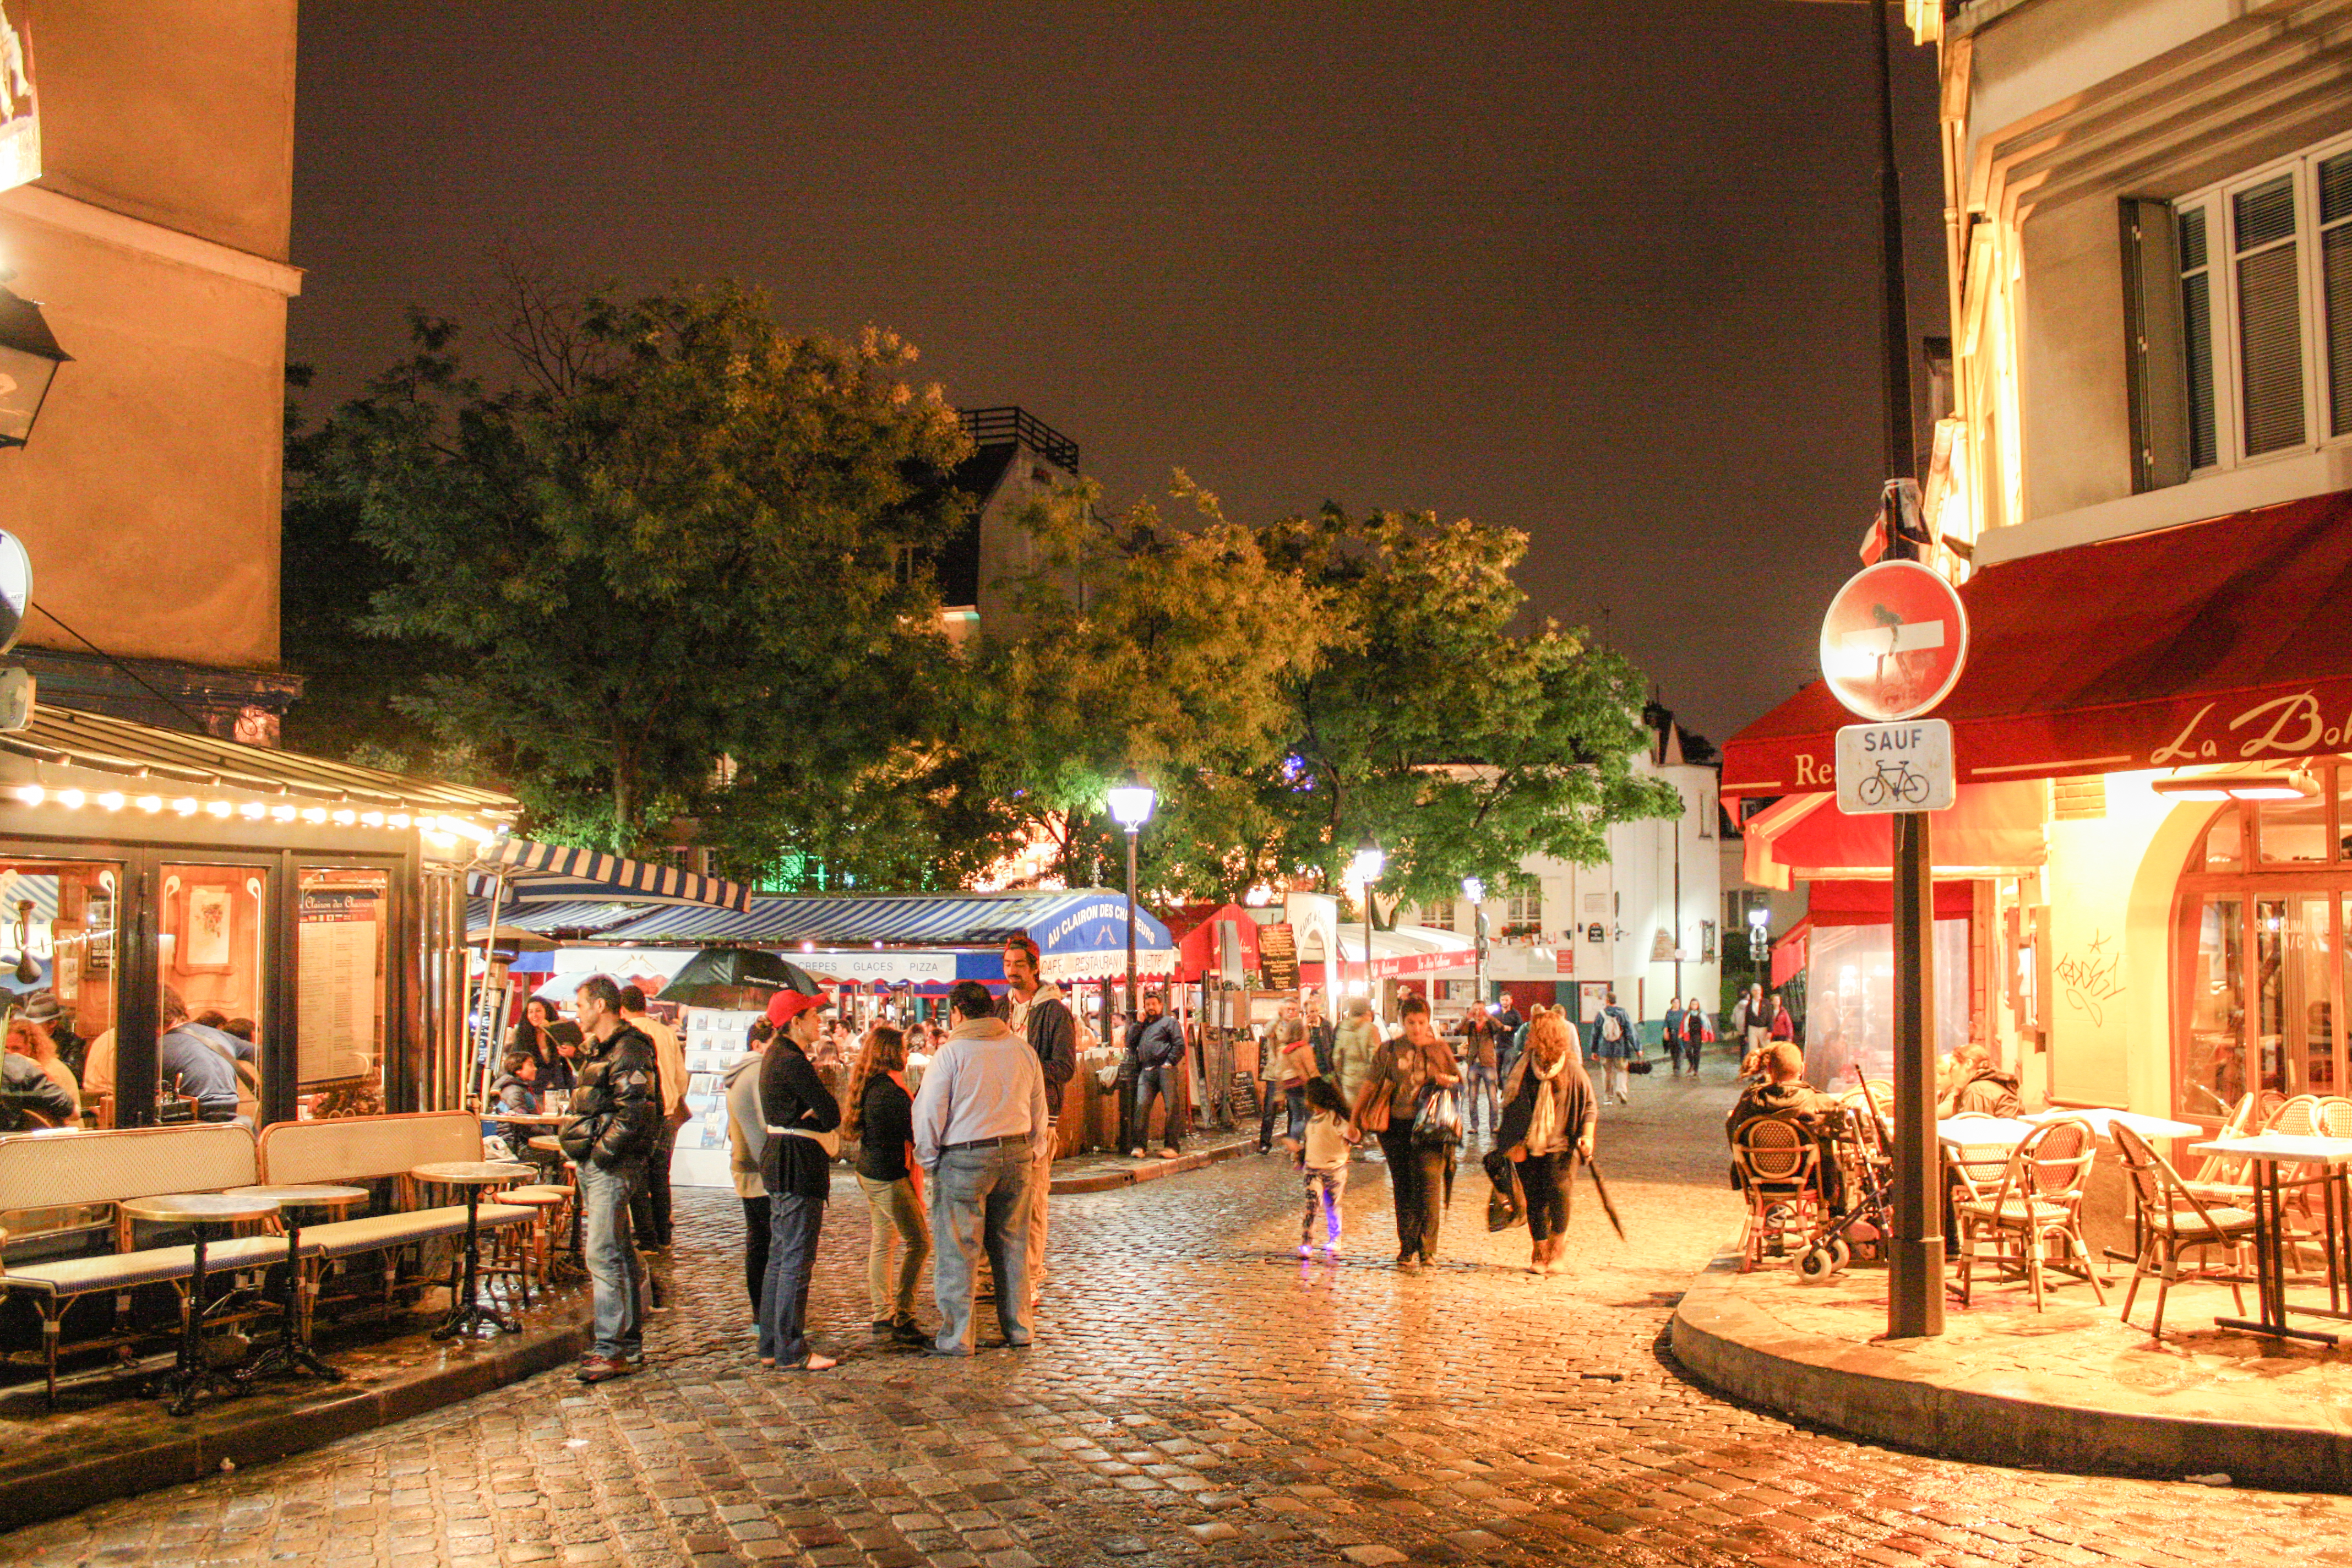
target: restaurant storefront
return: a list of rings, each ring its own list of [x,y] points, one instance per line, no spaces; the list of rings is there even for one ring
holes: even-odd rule
[[[134,1127],[191,1115],[159,1047],[172,1002],[194,1017],[215,1015],[252,1038],[252,1058],[240,1067],[240,1110],[257,1123],[453,1104],[446,1064],[456,1059],[463,1000],[463,864],[512,816],[516,803],[494,792],[422,781],[100,715],[40,707],[26,730],[0,736],[0,1006],[58,1010],[51,1031],[81,1042],[85,1115],[100,1126]]]
[[[2112,1105],[2210,1123],[2245,1089],[2340,1095],[2349,1081],[2345,956],[2352,892],[2344,795],[2352,781],[2352,630],[2338,611],[2352,576],[2352,493],[2336,493],[2168,531],[2021,558],[1982,570],[1961,589],[1971,620],[1971,661],[1937,715],[1953,723],[1963,803],[1933,819],[1940,924],[1952,887],[1967,888],[1969,983],[1939,983],[1941,1045],[1980,1039],[2020,1075],[2029,1100]],[[1827,820],[1843,840],[1862,830],[1828,803],[1833,735],[1843,716],[1815,685],[1745,730],[1726,747],[1725,796],[1777,801],[1748,819],[1753,851],[1801,878],[1884,880],[1884,855],[1810,852],[1801,825]],[[2009,835],[1990,853],[1978,829],[1991,826]]]

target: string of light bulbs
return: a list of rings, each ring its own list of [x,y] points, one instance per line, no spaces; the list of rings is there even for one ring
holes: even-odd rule
[[[169,813],[184,819],[205,816],[219,820],[273,821],[285,825],[299,821],[315,826],[359,826],[393,831],[416,830],[437,837],[467,838],[483,845],[496,841],[499,830],[458,818],[379,810],[217,799],[203,800],[188,795],[167,797],[154,794],[130,795],[120,791],[88,792],[76,786],[53,790],[38,784],[25,784],[9,792],[15,800],[28,806],[57,805],[71,810],[90,806],[109,813],[133,810],[152,816]]]

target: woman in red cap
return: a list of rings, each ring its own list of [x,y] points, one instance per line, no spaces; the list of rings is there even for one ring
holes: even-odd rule
[[[830,1184],[830,1163],[839,1150],[840,1107],[806,1054],[821,1035],[823,1014],[834,1005],[823,995],[780,990],[770,1001],[766,1016],[777,1028],[761,1067],[760,1099],[768,1139],[762,1155],[762,1180],[770,1199],[771,1237],[767,1276],[761,1294],[759,1354],[761,1363],[796,1371],[824,1371],[837,1365],[834,1359],[814,1352],[806,1335],[807,1296]]]

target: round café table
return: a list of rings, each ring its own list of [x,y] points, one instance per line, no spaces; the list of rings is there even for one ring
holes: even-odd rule
[[[487,1323],[502,1331],[513,1331],[518,1326],[497,1309],[481,1304],[478,1295],[478,1213],[482,1189],[534,1174],[531,1167],[514,1162],[457,1161],[424,1163],[411,1168],[410,1175],[425,1183],[462,1187],[466,1193],[467,1218],[463,1291],[446,1320],[431,1335],[437,1340],[446,1340]]]
[[[278,1211],[278,1199],[251,1194],[189,1194],[156,1195],[121,1201],[118,1207],[129,1218],[160,1224],[189,1226],[194,1235],[193,1272],[183,1315],[183,1331],[175,1369],[163,1380],[162,1392],[171,1395],[166,1409],[178,1417],[189,1414],[199,1392],[211,1391],[231,1394],[242,1392],[250,1369],[215,1369],[205,1363],[200,1344],[210,1230],[266,1217]]]
[[[369,1197],[365,1188],[326,1184],[262,1185],[235,1189],[226,1195],[274,1199],[286,1224],[288,1276],[283,1331],[278,1342],[264,1352],[247,1373],[254,1378],[280,1370],[309,1373],[326,1381],[340,1381],[343,1374],[319,1358],[310,1347],[310,1313],[302,1308],[299,1253],[299,1225],[293,1211],[310,1206],[340,1213]]]

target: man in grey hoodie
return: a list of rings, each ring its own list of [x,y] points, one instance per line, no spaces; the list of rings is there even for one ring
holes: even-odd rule
[[[746,1281],[755,1323],[759,1321],[762,1285],[770,1250],[771,1205],[761,1176],[761,1163],[768,1137],[759,1096],[759,1082],[763,1051],[775,1028],[763,1018],[752,1024],[747,1045],[750,1053],[728,1069],[722,1081],[730,1132],[730,1173],[743,1209],[746,1230],[745,1251]]]

